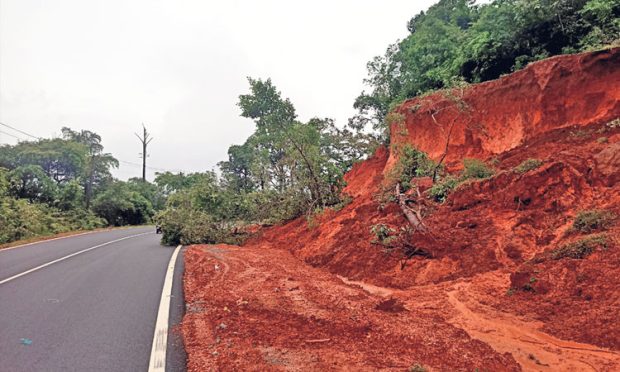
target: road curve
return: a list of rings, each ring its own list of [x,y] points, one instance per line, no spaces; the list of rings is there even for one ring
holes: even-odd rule
[[[147,371],[155,327],[165,274],[174,248],[159,245],[159,237],[150,226],[100,232],[39,243],[8,250],[0,250],[0,342],[0,371]],[[185,370],[185,363],[182,345],[174,330],[182,315],[184,305],[181,291],[182,255],[178,255],[175,270],[171,303],[170,327],[173,331],[168,337],[167,371]]]

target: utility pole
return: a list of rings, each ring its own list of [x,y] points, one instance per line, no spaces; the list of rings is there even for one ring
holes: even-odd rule
[[[136,133],[134,133],[138,138],[142,144],[142,154],[141,152],[143,162],[142,163],[142,180],[146,182],[146,166],[147,150],[147,146],[152,140],[153,139],[147,131],[146,128],[142,122],[143,129],[143,133],[142,136],[141,136]]]

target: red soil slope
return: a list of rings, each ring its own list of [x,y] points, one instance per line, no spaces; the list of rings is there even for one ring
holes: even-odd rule
[[[425,224],[432,230],[432,237],[414,236],[415,244],[431,254],[430,258],[414,257],[403,266],[397,252],[388,253],[372,242],[371,226],[382,223],[397,229],[408,223],[395,203],[381,208],[376,200],[385,173],[396,160],[396,154],[381,148],[373,158],[357,165],[346,175],[346,191],[354,200],[340,211],[329,210],[310,220],[302,218],[263,231],[242,247],[192,247],[186,255],[185,291],[188,310],[183,325],[190,370],[404,370],[417,363],[430,370],[620,370],[620,224],[617,217],[605,230],[584,234],[569,229],[576,214],[583,209],[604,209],[620,215],[620,121],[613,121],[620,116],[620,49],[552,58],[495,81],[405,102],[398,110],[406,120],[392,125],[392,144],[410,143],[439,160],[446,150],[447,169],[458,170],[464,156],[494,161],[497,175],[485,180],[468,183],[455,190],[444,204],[427,201]],[[594,234],[604,234],[607,244],[587,257],[552,259],[551,251]],[[539,168],[521,173],[514,168],[529,157],[543,161]]]
[[[406,116],[406,124],[402,130],[393,125],[393,143],[409,142],[436,159],[444,152],[448,135],[452,125],[447,161],[460,163],[463,157],[485,158],[511,150],[556,129],[609,121],[617,117],[620,110],[620,89],[618,85],[620,78],[620,53],[617,49],[612,51],[603,51],[570,56],[559,56],[535,63],[522,70],[502,78],[461,90],[456,88],[449,94],[439,93],[405,102],[397,111]]]

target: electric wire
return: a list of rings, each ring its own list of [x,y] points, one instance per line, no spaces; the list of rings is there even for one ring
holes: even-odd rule
[[[41,137],[39,137],[14,127],[0,121],[0,125],[4,126],[29,137],[39,140],[44,139]],[[176,169],[166,169],[157,167],[149,166],[145,167],[150,170],[162,172],[183,173],[192,173],[190,172],[186,172],[182,170]],[[124,164],[138,167],[142,167],[142,164],[140,164],[120,159],[118,159],[119,162]],[[19,140],[23,140],[24,139],[17,136],[7,132],[0,130],[0,133],[10,136]]]

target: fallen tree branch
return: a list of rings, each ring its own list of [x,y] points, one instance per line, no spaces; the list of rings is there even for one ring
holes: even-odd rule
[[[407,204],[408,199],[406,195],[401,192],[399,183],[396,183],[395,195],[398,201],[399,206],[407,219],[413,228],[419,231],[424,232],[428,230],[422,221],[421,211],[419,207],[417,211],[413,211]],[[419,189],[418,194],[419,196]]]

